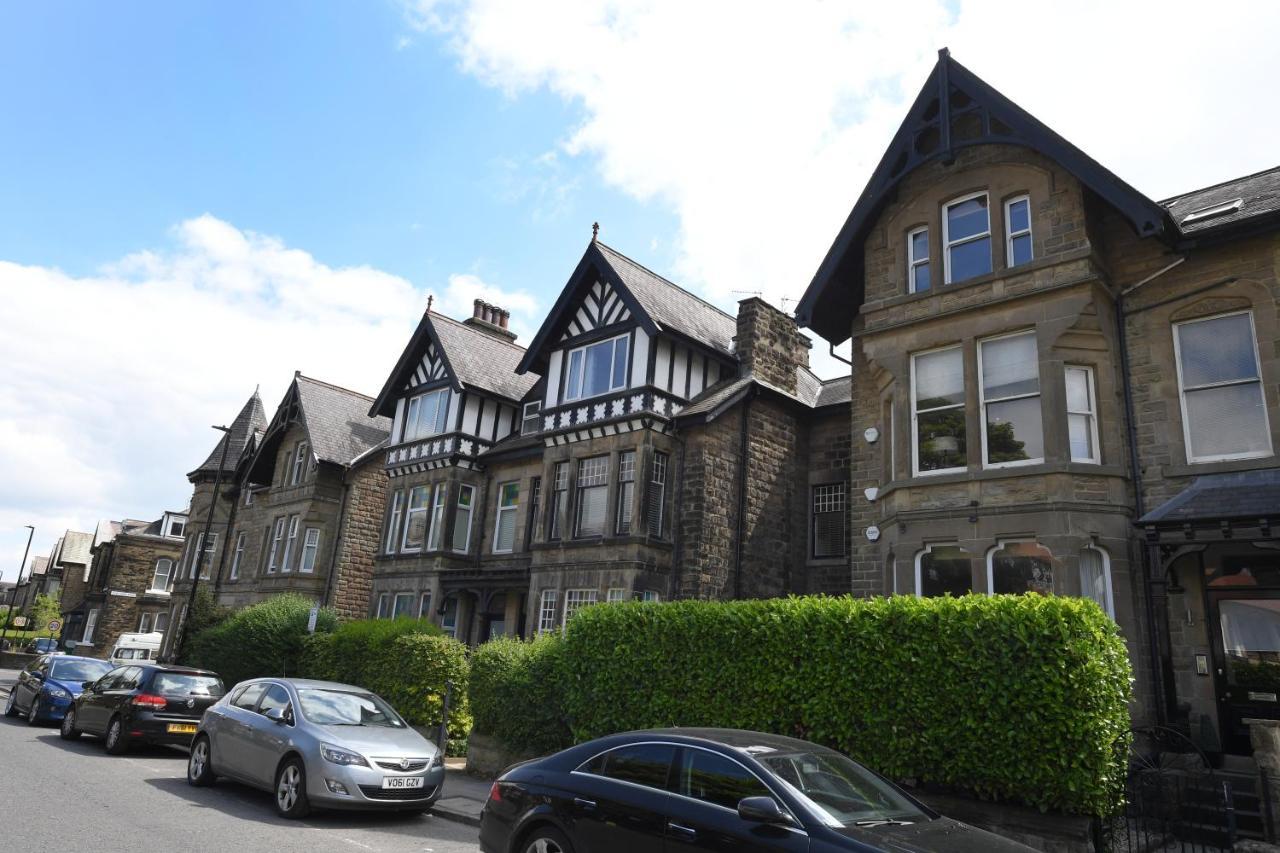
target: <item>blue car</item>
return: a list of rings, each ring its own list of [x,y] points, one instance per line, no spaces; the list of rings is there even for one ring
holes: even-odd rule
[[[10,689],[4,708],[4,715],[12,718],[24,713],[30,725],[60,721],[74,700],[82,691],[84,682],[93,682],[112,669],[111,663],[92,658],[58,654],[41,656],[21,672],[17,681]]]

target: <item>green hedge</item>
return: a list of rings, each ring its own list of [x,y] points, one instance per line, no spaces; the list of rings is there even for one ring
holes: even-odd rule
[[[313,600],[299,594],[285,593],[239,611],[210,627],[193,634],[185,644],[183,662],[216,671],[228,686],[250,678],[268,676],[301,676],[304,645],[308,638],[307,627]],[[317,632],[331,631],[337,624],[336,615],[323,608],[317,618]]]
[[[788,734],[831,745],[892,778],[962,790],[982,798],[1019,801],[1035,807],[1087,814],[1110,814],[1121,800],[1131,678],[1126,648],[1113,622],[1091,601],[1066,597],[973,595],[960,598],[803,598],[732,602],[627,603],[585,608],[570,621],[564,641],[562,681],[566,713],[576,740],[651,726],[723,726]],[[485,725],[496,725],[499,713],[483,690],[477,698]],[[516,703],[504,713],[527,713]]]
[[[505,638],[493,640],[474,650],[471,660],[470,700],[477,731],[497,738],[513,749],[534,754],[550,753],[571,743],[571,735],[564,715],[562,666],[564,641],[559,634],[547,634],[531,642]]]
[[[332,633],[314,636],[307,641],[302,673],[308,677],[359,685],[383,697],[413,726],[437,727],[441,719],[446,680],[455,684],[449,727],[449,754],[462,754],[472,724],[467,695],[469,668],[466,646],[456,640],[443,636],[438,628],[425,621],[403,618],[394,620],[362,620],[344,623]]]

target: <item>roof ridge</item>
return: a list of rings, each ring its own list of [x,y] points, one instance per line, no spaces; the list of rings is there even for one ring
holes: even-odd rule
[[[513,340],[505,340],[469,325],[465,322],[433,310],[429,314],[433,319],[438,318],[446,320],[453,324],[464,328],[471,332],[484,335],[489,339],[496,343],[511,347],[526,353],[527,348],[519,345]]]
[[[1274,172],[1280,171],[1280,164],[1256,172],[1232,178],[1213,184],[1186,191],[1156,202],[1163,206],[1172,204],[1186,197],[1222,187]]]
[[[307,376],[299,372],[295,378],[298,379],[304,379],[315,384],[320,385],[372,401],[374,398],[366,394],[313,377]]]
[[[692,291],[674,282],[618,250],[601,241],[596,240],[596,245],[607,250],[653,276],[668,285],[677,289],[721,314],[728,319],[736,321],[735,317]]]

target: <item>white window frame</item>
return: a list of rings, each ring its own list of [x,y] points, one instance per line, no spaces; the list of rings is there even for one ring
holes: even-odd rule
[[[982,455],[982,465],[984,469],[999,469],[1038,464],[1045,462],[1045,456],[999,463],[991,463],[988,459],[986,404],[1026,399],[1034,397],[1041,401],[1041,436],[1042,448],[1044,443],[1043,390],[1039,372],[1039,343],[1036,331],[1032,329],[1008,333],[982,339],[977,342],[977,380],[979,403],[980,434]],[[1028,393],[988,400],[985,396],[985,385],[983,379],[983,348],[986,343],[1029,335],[1035,341],[1037,358],[1036,365],[1037,391],[1033,394]]]
[[[1064,366],[1064,393],[1067,385],[1067,376],[1072,370],[1084,373],[1090,409],[1086,411],[1071,410],[1069,402],[1065,403],[1068,417],[1067,429],[1068,447],[1072,462],[1091,464],[1100,464],[1101,460],[1098,420],[1098,401],[1094,368],[1086,365],[1068,364]],[[1070,447],[1070,419],[1071,415],[1088,417],[1092,454],[1089,458],[1076,457]],[[1069,394],[1065,394],[1064,400],[1069,401]]]
[[[924,556],[930,553],[936,548],[954,547],[967,554],[957,540],[949,542],[940,542],[928,544],[915,554],[914,561],[914,593],[916,597],[923,598],[922,585],[922,560]],[[970,579],[972,588],[972,569],[970,569]],[[972,593],[977,591],[971,589]]]
[[[632,535],[635,531],[634,519],[636,480],[637,452],[633,449],[621,451],[618,456],[618,471],[617,504],[614,521],[614,535]]]
[[[933,290],[933,281],[932,270],[930,270],[930,287],[923,291],[917,291],[915,271],[918,267],[930,264],[930,255],[928,241],[929,226],[925,225],[914,228],[907,232],[906,239],[907,285],[907,292],[911,294],[919,292],[929,292]],[[926,246],[926,252],[922,259],[914,256],[915,237],[921,233],[925,234]]]
[[[558,589],[543,589],[539,598],[538,630],[539,634],[556,630],[558,607]]]
[[[450,388],[446,386],[412,396],[406,403],[405,418],[401,433],[401,441],[406,442],[428,438],[448,432],[449,425],[448,418],[451,395]],[[420,420],[423,402],[432,395],[438,397],[434,422],[423,429]]]
[[[197,538],[197,545],[190,571],[190,577],[194,579],[198,571],[202,580],[210,579],[212,570],[213,557],[217,546],[218,532],[209,532],[207,547],[205,533],[201,532]],[[206,553],[208,556],[208,574],[203,567]]]
[[[1173,323],[1172,328],[1185,454],[1189,464],[1196,464],[1223,461],[1265,458],[1271,456],[1274,451],[1272,440],[1265,381],[1262,374],[1262,364],[1258,345],[1257,332],[1252,309],[1244,309]],[[1267,442],[1266,451],[1206,456],[1193,456],[1189,417],[1186,404],[1187,389],[1184,383],[1180,337],[1178,329],[1183,326],[1220,319],[1238,315],[1247,315],[1250,324],[1251,340],[1258,376],[1258,380],[1234,380],[1198,386],[1189,390],[1193,391],[1211,388],[1228,387],[1249,384],[1258,384],[1262,395],[1264,430]]]
[[[431,500],[432,488],[431,484],[421,484],[406,489],[404,507],[404,521],[400,538],[400,553],[413,554],[422,552],[427,546],[431,533],[432,511]],[[427,517],[427,525],[423,531],[422,544],[411,546],[407,539],[412,523],[412,519],[415,513],[424,513]],[[423,489],[426,502],[422,508],[413,510],[413,493],[419,489]]]
[[[661,596],[659,592],[652,590],[644,590],[641,595],[642,601],[649,602],[661,602]]]
[[[944,267],[944,285],[952,284],[951,262],[950,253],[952,248],[985,238],[991,239],[991,212],[989,195],[987,191],[979,191],[949,200],[942,205],[942,244]],[[987,198],[987,227],[984,232],[966,237],[953,244],[949,238],[949,231],[948,214],[949,208],[976,198]],[[969,281],[982,276],[975,276],[963,281]]]
[[[810,559],[837,559],[845,557],[848,551],[847,534],[848,508],[848,487],[846,482],[815,483],[810,486],[810,505],[809,522],[810,544],[809,555]],[[838,553],[818,555],[818,535],[817,524],[819,514],[831,514],[839,512],[842,520]],[[837,503],[839,508],[833,508]]]
[[[957,404],[926,409],[925,414],[934,412],[958,408],[965,412],[966,448],[966,459],[969,445],[968,436],[967,385],[965,374],[963,345],[959,344],[947,346],[910,354],[910,381],[909,396],[911,408],[911,435],[912,475],[919,477],[935,476],[967,471],[967,464],[950,468],[921,471],[919,464],[919,438],[918,417],[921,412],[917,409],[917,388],[916,365],[918,358],[952,350],[958,351],[960,358],[962,387],[967,401]]]
[[[542,403],[541,401],[534,401],[523,404],[522,409],[521,426],[520,433],[522,436],[536,433],[540,431],[538,424],[540,420]],[[533,425],[533,429],[526,429],[532,420]]]
[[[449,596],[445,598],[444,609],[441,615],[440,627],[446,636],[457,639],[459,600],[456,596]]]
[[[398,604],[403,599],[408,599],[408,608],[403,615],[411,615],[414,602],[414,596],[412,592],[397,592],[392,599],[391,604],[390,619],[400,618],[397,615]]]
[[[470,537],[474,523],[476,507],[476,487],[470,484],[460,483],[457,495],[453,528],[450,532],[450,542],[451,550],[455,553],[469,553]],[[468,513],[467,517],[465,543],[463,548],[459,549],[453,546],[456,539],[458,516],[464,509]],[[462,496],[469,491],[471,496],[470,505],[463,507]]]
[[[616,603],[628,601],[627,588],[620,588],[614,587],[607,589],[606,597],[606,603]]]
[[[279,568],[277,560],[281,543],[283,542],[286,520],[285,516],[280,516],[275,519],[272,529],[272,537],[268,557],[267,574],[276,574]]]
[[[240,530],[237,534],[236,544],[233,556],[233,561],[229,571],[229,579],[234,580],[238,579],[240,566],[243,555],[246,533]]]
[[[156,562],[148,592],[155,593],[163,593],[168,594],[171,589],[173,581],[174,561],[168,558],[159,558]],[[168,564],[164,582],[162,586],[156,586],[156,579],[159,575],[160,566],[163,562]]]
[[[305,441],[299,441],[295,448],[294,458],[292,462],[289,486],[296,486],[302,483],[306,473],[307,467],[305,464],[309,449],[309,444]]]
[[[387,618],[388,609],[387,608],[389,598],[389,594],[384,592],[378,595],[376,608],[374,618],[377,619]]]
[[[610,458],[607,454],[576,459],[577,474],[574,484],[573,536],[575,540],[601,538],[606,535],[609,526],[608,507],[608,500],[610,485]],[[584,535],[582,531],[582,517],[586,493],[589,489],[603,492],[605,504],[600,533],[596,534],[589,533]],[[584,485],[584,467],[589,463],[595,468],[597,462],[602,469],[600,476],[602,482],[594,482]]]
[[[254,501],[254,491],[246,483],[245,490],[245,497],[244,506],[247,507],[252,506]]]
[[[648,490],[646,497],[644,522],[646,535],[660,539],[666,539],[668,531],[666,513],[667,486],[670,475],[670,453],[655,451],[650,462]],[[657,529],[655,532],[650,523],[653,517],[652,505],[656,502],[657,509]]]
[[[406,491],[401,488],[393,493],[383,544],[383,551],[387,554],[396,554],[397,536],[404,507]]]
[[[418,610],[419,612],[418,619],[429,619],[431,614],[430,605],[432,598],[432,593],[429,591],[420,593],[419,597]]]
[[[561,629],[567,625],[567,620],[574,614],[584,608],[598,603],[598,590],[593,588],[577,588],[565,590],[564,606],[561,610]]]
[[[281,573],[290,573],[292,570],[290,564],[295,548],[297,542],[300,519],[299,515],[296,514],[289,517],[284,550],[280,568]]]
[[[519,481],[515,480],[497,484],[498,504],[495,517],[492,552],[497,554],[514,552],[517,537],[517,532],[519,501]],[[505,513],[515,516],[512,522],[512,534],[510,546],[505,548],[499,548],[499,537]],[[508,506],[503,504],[505,489],[510,486],[516,487],[516,501]]]
[[[170,615],[168,611],[162,611],[155,613],[152,632],[164,633],[168,627]]]
[[[1114,600],[1112,581],[1110,556],[1107,550],[1096,545],[1091,544],[1082,549],[1082,551],[1092,551],[1100,554],[1102,565],[1106,601],[1103,608],[1110,618],[1115,619]],[[1092,597],[1084,595],[1084,570],[1082,564],[1078,569],[1079,579],[1081,586],[1081,597]]]
[[[1019,544],[1035,544],[1049,554],[1051,562],[1055,559],[1051,549],[1046,545],[1034,537],[1017,537],[1006,539],[998,539],[993,547],[986,552],[986,586],[985,594],[994,595],[994,555],[1009,546]],[[1059,586],[1056,576],[1054,582],[1055,589]]]
[[[300,573],[314,573],[320,542],[320,528],[314,527],[307,527],[304,532],[303,543],[298,569]]]
[[[564,395],[563,399],[567,402],[588,399],[626,389],[628,385],[631,356],[630,332],[618,335],[573,348],[566,353],[564,361],[565,381]],[[585,377],[586,350],[607,344],[611,346],[611,355],[608,387],[603,391],[587,395],[582,394]],[[622,383],[614,386],[614,376],[617,372],[616,358],[618,341],[623,339],[627,341],[626,363],[623,367]],[[581,354],[581,367],[578,373],[577,390],[570,387],[572,372],[571,366],[574,354]]]
[[[444,544],[443,540],[444,534],[443,524],[447,502],[447,482],[440,482],[435,485],[431,504],[428,528],[425,543],[426,551],[433,551],[443,550]]]
[[[138,632],[144,634],[151,633],[152,630],[153,614],[149,612],[144,612],[140,614]]]
[[[86,617],[85,627],[81,644],[92,645],[92,640],[96,627],[99,615],[99,608],[91,608]]]
[[[1014,264],[1013,243],[1014,239],[1025,235],[1032,240],[1031,258],[1021,263],[1030,263],[1034,258],[1034,241],[1032,227],[1032,214],[1029,194],[1022,194],[1006,200],[1003,207],[1005,228],[1006,260],[1006,268],[1013,268],[1022,264]],[[1013,206],[1020,202],[1025,202],[1027,207],[1027,229],[1013,231],[1011,211]]]

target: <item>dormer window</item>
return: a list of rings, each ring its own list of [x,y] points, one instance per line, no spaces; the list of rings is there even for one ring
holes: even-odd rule
[[[629,345],[629,336],[625,334],[608,340],[570,350],[564,399],[568,401],[589,398],[625,388]]]
[[[538,433],[541,422],[541,401],[536,401],[524,404],[522,414],[521,431],[521,435],[528,435]]]
[[[407,404],[402,441],[410,441],[435,435],[445,431],[449,405],[449,388],[443,388],[411,398]]]
[[[945,205],[943,213],[943,233],[945,281],[948,285],[992,273],[990,220],[987,193],[978,193],[955,200]]]
[[[909,232],[907,237],[908,255],[907,259],[908,269],[908,293],[921,293],[929,290],[931,285],[930,274],[929,249],[929,229],[925,227],[920,227]]]
[[[1005,202],[1006,251],[1008,268],[1031,262],[1033,256],[1029,197],[1021,196]]]

